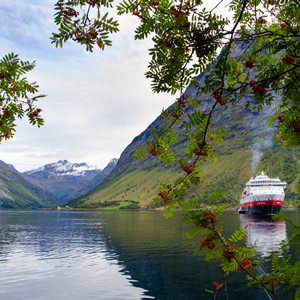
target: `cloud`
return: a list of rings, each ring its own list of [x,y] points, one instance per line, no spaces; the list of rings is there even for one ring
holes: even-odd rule
[[[84,47],[68,42],[63,49],[56,49],[50,42],[49,37],[55,29],[53,22],[53,6],[56,1],[24,0],[1,0],[0,5],[0,56],[12,51],[19,54],[21,59],[38,62],[36,68],[28,74],[29,81],[36,81],[40,87],[40,92],[48,95],[37,104],[42,108],[42,115],[45,119],[45,126],[39,129],[28,124],[26,120],[18,121],[17,133],[13,139],[2,143],[0,147],[0,159],[8,163],[13,163],[18,170],[23,171],[62,159],[67,159],[73,162],[85,162],[103,169],[111,158],[118,157],[128,144],[150,124],[160,113],[162,109],[167,107],[176,99],[166,94],[157,95],[152,93],[149,80],[146,80],[144,75],[149,61],[148,50],[151,46],[151,41],[134,41],[134,30],[138,19],[131,16],[124,16],[120,18],[120,32],[112,36],[113,46],[108,48],[103,52],[97,49],[92,53],[87,53]]]
[[[62,49],[56,49],[49,42],[48,37],[53,29],[52,20],[52,3],[42,3],[38,1],[9,1],[5,0],[0,2],[0,18],[5,16],[0,23],[1,28],[0,41],[3,46],[0,55],[12,51],[20,54],[21,59],[37,60],[37,67],[28,75],[29,81],[37,81],[40,87],[40,92],[48,95],[37,104],[43,109],[42,115],[45,119],[45,126],[39,129],[28,124],[26,120],[18,121],[17,132],[14,139],[2,143],[0,147],[0,158],[6,162],[14,164],[18,170],[23,171],[62,159],[67,159],[73,162],[84,162],[104,168],[111,158],[118,157],[124,148],[158,116],[162,109],[172,103],[172,98],[167,95],[154,95],[151,90],[150,83],[144,76],[146,69],[148,58],[147,54],[149,46],[148,42],[133,42],[133,30],[136,21],[126,17],[122,18],[122,31],[113,38],[113,46],[103,51],[97,50],[93,53],[86,53],[84,48],[68,44]]]

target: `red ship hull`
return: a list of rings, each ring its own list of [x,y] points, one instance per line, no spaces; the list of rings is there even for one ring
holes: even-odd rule
[[[239,213],[258,214],[268,215],[272,215],[279,212],[282,208],[283,202],[282,200],[269,200],[264,201],[255,201],[247,202],[243,204],[240,205],[240,208]]]

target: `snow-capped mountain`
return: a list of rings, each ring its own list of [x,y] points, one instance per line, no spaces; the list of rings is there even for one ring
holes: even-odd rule
[[[32,170],[27,171],[22,173],[33,180],[42,186],[51,193],[58,198],[65,201],[72,199],[74,194],[76,195],[84,186],[84,190],[87,192],[94,187],[94,183],[89,190],[86,190],[86,186],[89,186],[89,182],[95,178],[100,176],[104,179],[112,169],[115,165],[117,160],[113,159],[108,165],[105,169],[101,170],[94,166],[91,166],[85,163],[72,163],[66,160],[59,160],[58,162],[54,163],[47,164],[39,168]],[[102,182],[97,181],[98,185]]]
[[[86,194],[99,185],[103,182],[105,178],[109,175],[112,170],[116,165],[119,159],[113,158],[104,169],[86,184],[82,186],[73,193],[68,196],[69,199],[74,199]]]
[[[41,175],[45,175],[49,176],[53,175],[58,176],[87,176],[91,178],[98,174],[101,170],[94,166],[90,166],[85,163],[72,163],[66,160],[59,160],[58,162],[54,163],[47,164],[37,169],[31,170],[24,172],[25,175],[32,177],[38,177]]]

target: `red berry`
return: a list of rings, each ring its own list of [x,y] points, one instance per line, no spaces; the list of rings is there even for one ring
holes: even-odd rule
[[[292,125],[294,129],[295,132],[300,132],[300,124],[298,123],[299,124],[293,123],[292,124]]]
[[[180,168],[188,174],[186,175],[188,175],[193,172],[193,166],[191,163],[186,165],[181,165]]]
[[[157,194],[162,198],[162,200],[165,202],[166,201],[169,194],[169,191],[162,191]]]
[[[248,61],[248,59],[245,63],[246,67],[248,68],[252,68],[254,65],[252,61]]]
[[[282,57],[282,61],[289,65],[289,64],[293,63],[295,59],[292,57],[288,55],[286,55],[283,59]]]
[[[215,90],[212,95],[220,105],[224,105],[225,103],[226,102],[222,101],[222,96],[219,90]]]
[[[281,114],[277,116],[277,118],[279,121],[280,124],[282,121],[283,115]]]
[[[158,151],[156,145],[154,145],[152,146],[147,149],[148,151],[151,155],[156,156],[158,155]]]
[[[262,17],[261,17],[256,21],[260,24],[265,24],[266,22],[266,20]]]
[[[249,259],[245,258],[239,265],[239,267],[238,265],[239,269],[243,270],[244,267],[245,269],[249,267],[251,263]]]

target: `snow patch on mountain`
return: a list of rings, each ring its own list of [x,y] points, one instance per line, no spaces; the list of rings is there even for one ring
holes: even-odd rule
[[[26,175],[31,175],[36,174],[41,172],[45,172],[54,174],[58,176],[82,176],[88,171],[102,171],[95,166],[92,166],[88,165],[85,163],[72,163],[66,160],[59,160],[58,162],[54,163],[47,164],[37,169],[31,170],[25,172]]]

